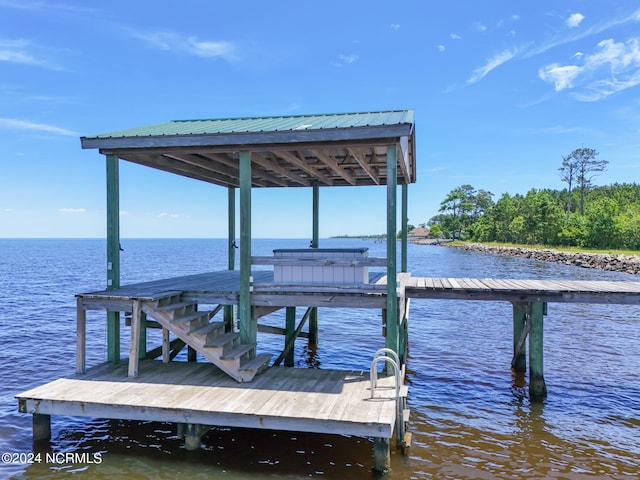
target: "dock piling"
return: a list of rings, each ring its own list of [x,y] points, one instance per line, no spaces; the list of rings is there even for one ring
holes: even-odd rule
[[[374,437],[374,444],[373,448],[374,452],[374,463],[373,470],[380,472],[387,472],[390,468],[390,442],[389,438],[379,437]]]
[[[51,436],[51,419],[50,415],[46,414],[38,414],[34,413],[32,416],[32,423],[33,439],[34,443],[37,442],[46,442],[50,440]]]
[[[547,391],[543,373],[543,319],[546,308],[546,304],[542,302],[530,302],[530,322],[531,324],[529,336],[529,392],[531,401],[542,401],[546,396]]]
[[[515,372],[520,373],[526,372],[526,337],[528,333],[527,317],[529,309],[529,304],[525,302],[512,302],[513,310],[513,331],[514,353],[513,359],[511,365]]]

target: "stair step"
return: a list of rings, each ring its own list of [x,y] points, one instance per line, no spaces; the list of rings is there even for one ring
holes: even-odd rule
[[[210,341],[206,344],[204,346],[208,348],[220,348],[227,344],[232,343],[235,339],[239,338],[239,333],[228,332]]]
[[[217,322],[212,322],[208,324],[198,328],[192,330],[187,333],[190,335],[206,335],[220,328],[224,328],[225,322],[222,321]]]
[[[157,307],[156,310],[161,311],[172,311],[177,310],[181,308],[184,308],[196,305],[192,302],[186,301],[181,301],[176,303],[172,303],[165,305]]]
[[[254,342],[250,344],[241,344],[236,346],[232,349],[227,352],[220,357],[223,360],[229,360],[238,359],[249,352],[255,349],[256,345]]]
[[[205,319],[205,321],[208,321],[208,312],[194,312],[183,316],[177,317],[170,322],[175,325],[189,324],[195,320],[201,319]]]
[[[267,368],[268,364],[272,357],[272,354],[261,354],[241,365],[239,369],[241,371],[255,371],[256,373],[266,368]]]

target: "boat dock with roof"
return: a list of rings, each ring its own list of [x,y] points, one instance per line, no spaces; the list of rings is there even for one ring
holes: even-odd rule
[[[548,302],[640,303],[640,282],[569,282],[518,280],[413,278],[407,269],[407,188],[416,178],[413,114],[412,110],[344,114],[187,121],[180,121],[82,138],[82,148],[96,148],[107,157],[107,289],[77,294],[77,373],[17,395],[20,412],[33,414],[34,440],[50,438],[50,415],[63,415],[176,422],[188,448],[195,450],[208,426],[231,426],[364,436],[374,438],[373,469],[382,470],[389,468],[391,440],[403,453],[410,446],[408,388],[404,383],[408,341],[409,307],[412,298],[510,301],[513,305],[514,370],[526,370],[525,337],[529,336],[530,391],[533,399],[546,393],[542,369],[542,321]],[[120,285],[119,161],[123,160],[218,185],[228,190],[228,270],[127,285]],[[371,353],[371,364],[349,370],[321,370],[293,368],[293,346],[306,324],[308,343],[317,344],[319,307],[381,310],[385,349]],[[319,244],[319,187],[352,187],[365,185],[386,187],[386,258],[369,258],[367,249],[322,249]],[[271,257],[251,255],[251,195],[253,188],[306,187],[313,198],[311,244],[310,249],[277,249]],[[107,360],[99,365],[86,366],[87,313],[90,309],[107,311]],[[284,334],[283,353],[275,360],[260,351],[258,331]],[[261,326],[260,319],[283,308],[286,313],[283,328]],[[131,340],[128,355],[122,355],[120,343],[121,328],[128,326]],[[148,328],[162,329],[161,345],[147,345]],[[239,195],[239,263],[236,258],[236,200]],[[189,348],[188,362],[171,361],[184,346]],[[197,351],[208,363],[195,363]],[[400,188],[401,205],[396,204]]]

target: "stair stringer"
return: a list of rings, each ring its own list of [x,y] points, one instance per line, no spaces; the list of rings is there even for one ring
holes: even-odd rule
[[[212,363],[238,382],[249,382],[262,370],[266,367],[272,355],[256,355],[256,344],[240,345],[238,334],[224,332],[224,322],[210,322],[210,312],[197,312],[197,304],[192,302],[182,302],[181,295],[177,294],[158,300],[149,300],[142,302],[142,311],[203,356]]]

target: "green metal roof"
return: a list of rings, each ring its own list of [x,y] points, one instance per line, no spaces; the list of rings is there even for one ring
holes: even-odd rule
[[[242,133],[253,133],[319,130],[384,126],[406,124],[412,124],[414,115],[413,110],[394,110],[388,111],[351,113],[258,117],[215,119],[187,120],[176,120],[143,127],[133,128],[84,137],[88,139],[134,137],[191,135],[208,135]]]
[[[415,161],[414,114],[411,109],[373,112],[172,121],[145,127],[122,130],[81,138],[82,148],[96,148],[106,155],[114,155],[121,159],[173,173],[225,186],[239,186],[239,151],[251,152],[252,184],[259,187],[310,186],[315,180],[326,186],[352,185],[380,185],[387,181],[387,148],[392,145],[397,146],[398,183],[407,184],[415,181]]]

